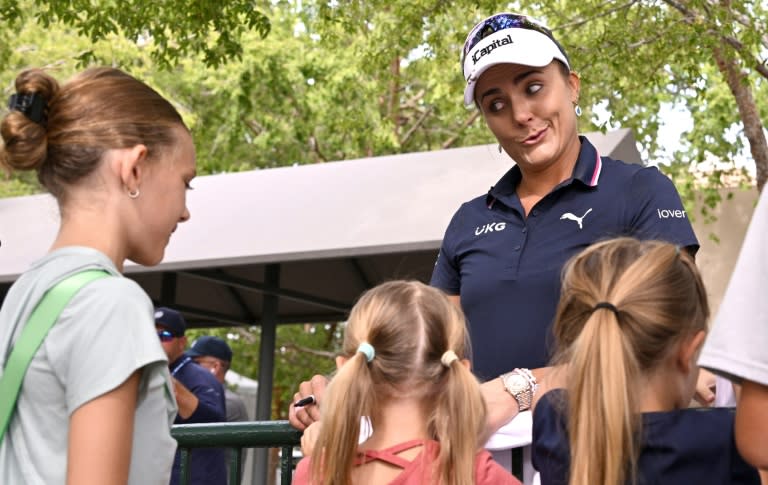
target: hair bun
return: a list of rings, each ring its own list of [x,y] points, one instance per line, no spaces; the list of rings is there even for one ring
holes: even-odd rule
[[[28,113],[12,110],[4,117],[0,126],[0,133],[3,139],[4,145],[0,154],[0,164],[15,170],[34,170],[40,168],[47,158],[47,130],[44,122],[49,106],[59,91],[59,85],[57,81],[40,69],[31,69],[21,72],[17,77],[15,83],[16,91],[15,95],[17,101],[21,95],[30,100],[26,96],[34,94],[37,101],[37,107],[42,106],[42,118],[39,122],[35,122],[39,117],[33,115],[31,120]]]

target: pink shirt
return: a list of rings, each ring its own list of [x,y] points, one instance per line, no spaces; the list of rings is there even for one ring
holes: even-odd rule
[[[438,454],[439,446],[435,441],[412,440],[381,450],[366,450],[360,453],[356,465],[378,460],[400,467],[404,469],[389,485],[421,485],[430,481],[424,477],[428,472],[428,466]],[[521,485],[521,482],[493,460],[489,452],[484,449],[476,454],[475,465],[475,484],[480,485]],[[310,458],[306,457],[298,463],[292,483],[296,485],[309,485]],[[401,458],[398,454],[408,449],[424,444],[430,460],[423,459],[424,451],[411,461]]]

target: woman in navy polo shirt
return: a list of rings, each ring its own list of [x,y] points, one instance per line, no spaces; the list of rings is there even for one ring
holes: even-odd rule
[[[445,234],[431,282],[451,295],[467,315],[473,347],[473,369],[482,380],[491,415],[490,429],[497,429],[521,411],[528,408],[541,371],[528,371],[544,367],[549,360],[548,341],[560,289],[560,275],[566,260],[598,240],[619,236],[665,240],[687,248],[693,256],[699,246],[677,192],[671,181],[655,168],[626,163],[601,156],[587,139],[578,135],[580,80],[562,46],[545,26],[523,15],[500,13],[483,20],[472,29],[463,48],[461,60],[465,82],[464,103],[477,106],[502,149],[517,163],[487,193],[463,204],[455,214]]]

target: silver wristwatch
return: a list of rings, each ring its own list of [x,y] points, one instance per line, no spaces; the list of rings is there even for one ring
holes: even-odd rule
[[[518,403],[519,411],[524,411],[530,409],[532,401],[537,385],[536,380],[530,370],[518,368],[513,370],[512,372],[506,373],[500,376],[503,384],[506,391],[510,393]]]

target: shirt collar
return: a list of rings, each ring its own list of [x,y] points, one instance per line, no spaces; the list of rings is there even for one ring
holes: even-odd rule
[[[571,178],[563,183],[565,186],[573,180],[577,180],[589,187],[597,187],[602,170],[603,162],[596,148],[583,136],[579,136],[581,144],[577,161],[574,167]],[[496,199],[502,199],[513,194],[521,180],[522,176],[521,169],[516,165],[505,173],[495,186],[491,187],[486,197],[486,203],[490,209]]]

